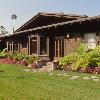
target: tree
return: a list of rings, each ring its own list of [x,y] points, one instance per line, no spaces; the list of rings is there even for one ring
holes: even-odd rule
[[[7,32],[6,29],[4,26],[0,26],[1,35],[5,36],[3,35],[8,34],[8,30]]]
[[[12,20],[16,20],[17,19],[17,15],[16,14],[12,14],[11,18]],[[13,34],[14,32],[14,25],[13,27]]]

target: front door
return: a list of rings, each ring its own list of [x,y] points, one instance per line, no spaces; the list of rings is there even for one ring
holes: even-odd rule
[[[64,38],[62,37],[58,37],[60,38],[55,38],[54,48],[55,46],[54,50],[55,48],[55,54],[54,52],[55,56],[54,59],[58,59],[64,56]]]

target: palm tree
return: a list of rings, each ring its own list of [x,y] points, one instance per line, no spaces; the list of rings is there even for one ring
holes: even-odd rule
[[[16,14],[12,14],[11,18],[12,20],[16,20],[17,19],[17,15]],[[14,25],[13,27],[13,34],[14,32]]]

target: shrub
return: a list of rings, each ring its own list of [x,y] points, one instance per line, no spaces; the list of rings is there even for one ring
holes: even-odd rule
[[[0,58],[6,58],[7,56],[7,54],[3,52],[0,53]]]
[[[86,51],[86,45],[85,44],[81,44],[77,50],[76,49],[75,53],[72,53],[64,57],[60,60],[60,64],[64,69],[64,66],[69,65],[71,65],[71,68],[74,70],[79,70],[81,67],[81,71],[83,71],[83,72],[87,70],[87,72],[88,72],[92,70],[92,72],[93,72],[92,68],[99,67],[100,67],[100,46],[98,46],[93,50]],[[88,70],[89,67],[89,71]]]
[[[26,55],[21,53],[16,53],[12,54],[14,53],[9,53],[1,52],[0,54],[0,58],[3,58],[1,59],[3,60],[0,59],[0,63],[10,64],[14,64],[26,66],[29,64],[31,64],[38,59],[37,57],[33,56]]]
[[[92,67],[99,67],[100,65],[100,46],[96,46],[98,47],[93,50],[91,50],[87,52],[82,53],[85,55],[78,55],[80,56],[77,60],[73,65],[73,67],[75,70],[79,67],[85,67],[83,68]]]
[[[36,62],[33,62],[31,65],[32,68],[35,69],[37,68]]]
[[[71,65],[67,65],[66,66],[65,65],[63,69],[65,70],[63,71],[72,71],[72,69]]]
[[[14,57],[14,59],[20,61],[18,60],[22,60],[26,58],[26,55],[21,53],[16,53]]]
[[[83,55],[85,52],[86,54],[87,48],[86,44],[82,43],[80,45],[76,50],[76,51],[79,55]]]
[[[65,65],[69,65],[74,62],[74,53],[72,53],[66,56],[61,59],[60,58],[59,64],[64,67]]]
[[[8,58],[12,60],[15,58],[16,54],[10,53],[8,53],[7,55],[7,59]]]
[[[27,60],[28,64],[32,64],[34,61],[38,60],[38,58],[34,56],[27,56],[25,59]]]
[[[20,63],[20,65],[25,66],[29,65],[28,64],[27,61],[23,59]]]

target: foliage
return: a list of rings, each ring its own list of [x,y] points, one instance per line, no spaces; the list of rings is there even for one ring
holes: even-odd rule
[[[5,30],[7,29],[3,26],[0,26],[1,35],[9,34],[7,33],[9,32]]]
[[[34,56],[27,56],[26,59],[28,63],[28,64],[32,64],[34,61],[38,60],[38,58]]]
[[[16,55],[15,53],[14,59],[20,61],[18,60],[22,60],[26,58],[26,55],[21,53],[17,53]]]
[[[66,56],[61,59],[60,60],[60,65],[63,66],[68,65],[74,62],[74,53],[72,53]]]
[[[20,64],[20,65],[25,66],[29,65],[28,64],[27,61],[23,59]]]
[[[11,53],[6,53],[3,51],[1,52],[0,53],[0,58],[3,58],[1,59],[0,59],[0,63],[1,63],[5,64],[3,63],[8,64],[14,64],[26,66],[29,64],[31,64],[35,61],[39,59],[38,58],[34,56],[31,56],[20,53],[13,53],[15,54]]]
[[[87,69],[85,68],[92,67],[99,67],[100,65],[100,46],[98,46],[94,49],[89,51],[86,51],[86,45],[85,44],[81,44],[77,50],[76,49],[75,53],[72,53],[64,57],[60,60],[60,65],[63,67],[70,64],[72,65],[72,69],[75,70],[77,70],[78,68],[82,68],[80,67]]]
[[[86,50],[86,45],[87,44],[81,43],[79,47],[78,47],[76,51],[79,55],[83,55],[84,52],[85,54]]]
[[[81,43],[83,44],[80,44],[80,45],[76,51],[74,52],[76,53],[73,53],[69,54],[61,59],[60,60],[60,66],[64,67],[64,66],[75,63],[76,62],[78,62],[76,61],[84,57],[86,53],[85,48],[86,48],[85,44]]]
[[[83,55],[80,59],[76,59],[78,60],[74,63],[76,64],[73,64],[73,68],[76,69],[79,67],[86,67],[84,68],[91,67],[99,67],[100,65],[100,46],[96,46],[98,47],[96,48],[95,49],[85,53],[84,56]]]
[[[7,56],[7,54],[3,52],[0,52],[0,58],[6,58]]]
[[[33,62],[31,65],[32,68],[35,69],[37,68],[36,62]]]

